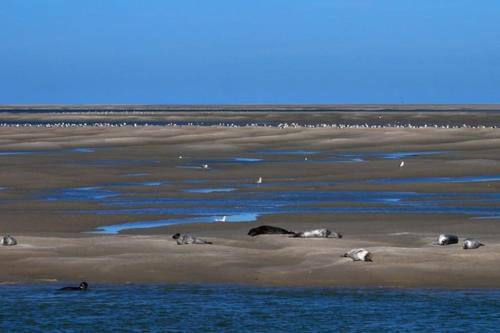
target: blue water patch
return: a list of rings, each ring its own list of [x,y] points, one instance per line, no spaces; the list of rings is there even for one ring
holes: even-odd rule
[[[183,190],[183,192],[190,193],[208,193],[227,192],[231,192],[235,190],[235,188],[201,188],[197,189],[187,189]]]
[[[263,150],[259,150],[252,152],[256,154],[267,155],[312,155],[320,153],[318,152],[320,151],[312,150],[281,150],[269,149],[265,149]]]
[[[120,182],[108,184],[105,186],[114,186],[119,187],[121,186],[126,187],[145,186],[160,186],[166,183],[162,181],[144,181],[142,182]]]
[[[449,153],[446,151],[401,151],[399,152],[375,153],[371,153],[367,154],[369,155],[385,159],[400,159],[407,158],[424,156],[428,156],[444,154]]]
[[[257,158],[241,157],[237,157],[233,159],[235,162],[239,162],[250,163],[259,162],[263,161],[263,159]]]
[[[79,161],[78,164],[83,165],[103,167],[127,166],[132,166],[153,165],[161,163],[159,160],[130,160],[124,159],[120,160],[108,159],[96,159],[98,160],[84,161]]]
[[[288,191],[234,192],[228,196],[224,196],[201,198],[162,197],[148,198],[120,197],[110,198],[105,204],[114,208],[93,210],[86,213],[102,215],[197,215],[201,216],[210,215],[220,216],[249,213],[264,214],[296,213],[398,213],[431,214],[463,214],[475,216],[483,216],[500,215],[500,193],[478,193],[468,194],[446,193],[429,193],[378,191],[312,191]]]
[[[201,184],[206,183],[209,181],[205,179],[187,179],[189,180],[184,180],[183,183],[188,184]]]
[[[219,222],[223,216],[209,215],[202,215],[204,216],[199,216],[183,218],[176,218],[157,220],[131,222],[125,223],[98,227],[93,233],[111,234],[115,234],[128,229],[141,229],[162,227],[170,225],[194,223],[202,223]],[[254,221],[258,218],[259,214],[255,213],[244,213],[240,214],[226,215],[225,223],[234,222],[250,222]]]
[[[489,182],[500,181],[500,175],[482,175],[478,176],[473,176],[451,177],[423,177],[401,178],[373,179],[367,182],[377,184],[400,184],[423,183],[437,183],[435,184],[444,183],[466,183],[485,182]]]
[[[332,156],[327,159],[328,162],[341,163],[351,163],[355,162],[357,163],[361,162],[365,162],[365,160],[362,154],[354,153],[339,153],[341,154],[336,154]]]
[[[70,188],[62,190],[55,190],[51,191],[46,195],[41,200],[48,201],[99,201],[113,197],[118,195],[118,193],[110,190],[99,187],[80,187],[78,188]]]
[[[74,148],[70,150],[71,152],[80,153],[92,153],[96,151],[94,148],[88,148],[82,147],[80,148]]]
[[[205,332],[209,333],[234,332],[425,332],[497,332],[500,325],[500,293],[499,289],[455,290],[438,289],[338,288],[306,288],[260,287],[232,285],[152,285],[122,284],[114,285],[94,284],[90,281],[90,289],[84,292],[57,292],[64,284],[0,285],[0,312],[3,320],[0,320],[0,332],[57,332]]]
[[[18,150],[16,151],[0,151],[0,156],[20,155],[24,155],[37,154],[45,152],[46,151],[22,151]]]
[[[129,173],[124,176],[131,177],[137,177],[146,176],[150,174],[148,173]]]

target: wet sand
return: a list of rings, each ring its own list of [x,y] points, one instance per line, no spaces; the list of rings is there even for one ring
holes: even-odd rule
[[[60,280],[103,282],[246,283],[264,285],[438,287],[499,287],[500,219],[474,220],[465,215],[433,214],[325,214],[321,213],[264,215],[253,223],[203,223],[146,229],[127,230],[118,235],[99,235],[87,233],[102,225],[170,217],[154,215],[101,215],[75,214],[80,210],[90,210],[100,206],[100,202],[40,201],[45,192],[62,188],[89,187],[124,181],[166,181],[167,185],[158,187],[136,186],[133,193],[183,198],[181,182],[204,178],[207,186],[235,179],[255,180],[262,175],[266,181],[322,181],[341,182],[334,188],[349,190],[385,190],[421,192],[496,193],[500,192],[500,182],[392,184],[346,183],[342,181],[355,179],[425,177],[451,177],[500,174],[500,129],[371,128],[367,129],[251,127],[247,128],[209,127],[127,127],[116,128],[0,128],[0,151],[35,151],[25,155],[0,155],[2,166],[0,174],[0,232],[13,234],[20,241],[17,247],[0,247],[0,282],[34,282]],[[334,152],[445,151],[452,153],[408,159],[405,168],[399,169],[399,159],[375,159],[359,164],[298,163],[291,157],[289,162],[233,165],[220,165],[209,172],[203,170],[178,168],[179,164],[189,161],[238,156],[249,156],[248,152],[267,149],[320,151],[312,159]],[[345,234],[343,239],[292,239],[285,236],[247,237],[248,228],[263,224],[270,224],[296,230],[325,227]],[[431,245],[438,233],[456,233],[460,238],[477,237],[487,245],[476,250],[464,251],[459,244],[443,247]],[[212,241],[215,245],[199,246],[177,246],[170,236],[176,232],[188,233]],[[353,262],[340,256],[343,252],[356,247],[364,247],[374,253],[374,263]],[[96,148],[90,153],[68,152],[74,148]]]

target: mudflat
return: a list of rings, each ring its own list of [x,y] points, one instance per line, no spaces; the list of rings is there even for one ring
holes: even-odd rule
[[[195,126],[151,126],[97,127],[90,126],[71,128],[0,127],[0,233],[14,235],[20,245],[0,248],[0,281],[6,283],[66,280],[102,282],[246,283],[264,285],[436,287],[500,287],[500,215],[497,201],[500,187],[500,128],[306,128]],[[316,228],[328,228],[344,235],[343,239],[296,239],[281,235],[247,236],[248,229],[265,224],[298,231]],[[100,227],[142,221],[189,219],[193,214],[202,219],[195,223],[163,224],[148,228],[122,228],[118,234],[93,233]],[[480,239],[486,246],[473,250],[462,250],[461,245],[437,246],[432,243],[441,232]],[[219,204],[229,211],[246,209],[256,213],[256,221],[216,223],[212,215],[219,213]],[[360,246],[374,253],[374,262],[354,262],[340,256],[346,251]],[[212,241],[213,245],[177,245],[171,237],[177,231]],[[231,188],[231,192],[191,193],[185,190]],[[302,195],[283,203],[277,199],[294,193],[307,193],[307,203]],[[254,197],[276,200],[278,208],[254,201]],[[399,205],[399,195],[413,196]],[[263,186],[254,186],[257,177],[263,177]],[[364,200],[363,193],[370,193],[370,200]],[[331,192],[336,194],[335,200],[329,200]],[[86,191],[97,191],[91,198]],[[326,199],[316,199],[322,192]],[[214,214],[199,214],[205,210]]]

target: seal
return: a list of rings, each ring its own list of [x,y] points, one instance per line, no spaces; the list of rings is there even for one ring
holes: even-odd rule
[[[84,281],[80,283],[78,287],[70,286],[61,288],[58,290],[65,291],[84,291],[88,289],[88,283]]]
[[[295,235],[296,233],[282,228],[271,226],[264,225],[262,226],[256,227],[249,230],[248,235],[253,237],[256,236],[264,234],[290,234]]]
[[[322,229],[318,229],[307,231],[306,231],[295,233],[295,235],[289,237],[304,238],[342,238],[343,236],[342,234],[330,231],[329,229],[324,228]]]
[[[482,246],[485,246],[479,240],[473,239],[465,239],[463,245],[463,249],[476,249]]]
[[[6,235],[1,238],[1,242],[0,243],[4,246],[13,246],[18,244],[16,239],[13,237],[9,235]]]
[[[446,234],[440,234],[437,240],[437,245],[446,245],[455,244],[459,242],[458,236],[454,235]]]
[[[212,244],[212,242],[207,241],[188,235],[182,235],[179,233],[177,233],[172,236],[173,239],[175,239],[178,245],[197,244]]]
[[[373,254],[365,249],[361,248],[357,248],[359,249],[354,249],[349,251],[349,252],[344,253],[342,257],[348,257],[352,259],[354,261],[366,261],[371,262],[373,257]]]

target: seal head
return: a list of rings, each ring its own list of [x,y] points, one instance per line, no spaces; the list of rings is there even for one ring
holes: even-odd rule
[[[72,286],[60,288],[59,290],[64,291],[84,291],[88,289],[88,283],[84,281],[80,283],[78,287],[74,287]]]

